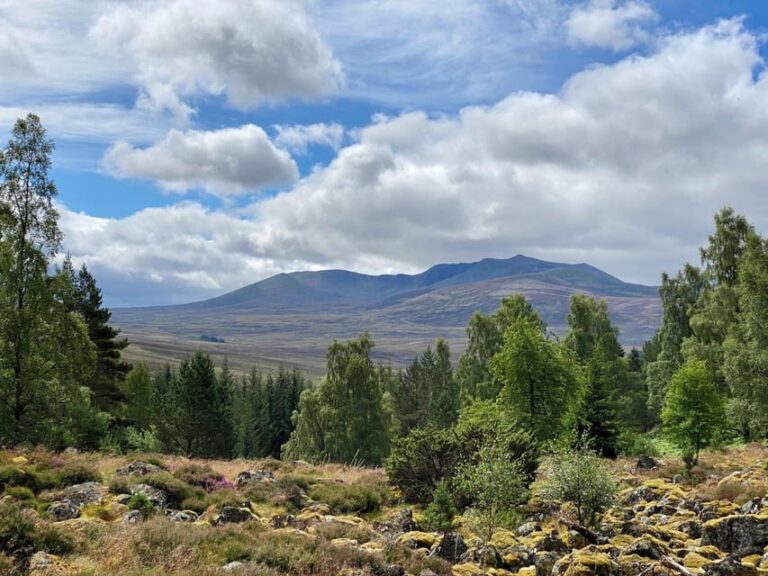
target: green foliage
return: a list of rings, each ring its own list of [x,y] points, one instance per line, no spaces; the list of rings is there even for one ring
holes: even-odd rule
[[[431,426],[413,429],[410,434],[394,442],[392,452],[385,464],[390,482],[400,490],[409,502],[429,503],[437,483],[444,478],[449,478],[454,475],[459,455],[457,451],[456,437],[451,431]]]
[[[148,519],[154,512],[154,505],[146,495],[139,493],[132,495],[126,506],[131,510],[137,510],[141,512],[143,518]]]
[[[127,420],[133,424],[135,430],[142,431],[150,429],[153,423],[154,387],[148,367],[143,363],[137,363],[128,373],[122,386],[122,392],[125,398],[125,415]]]
[[[446,532],[451,530],[454,518],[458,512],[455,505],[452,495],[445,480],[440,480],[437,484],[432,497],[432,501],[425,510],[422,523],[425,528],[430,531],[437,531]]]
[[[298,411],[295,417],[295,429],[284,449],[288,458],[315,461],[327,459],[340,462],[379,465],[389,453],[391,415],[384,400],[384,393],[389,387],[391,371],[381,366],[375,366],[370,357],[374,342],[367,333],[359,338],[345,343],[335,342],[329,347],[327,358],[327,375],[317,388],[306,390],[301,394]]]
[[[327,504],[339,512],[357,514],[375,512],[389,501],[389,489],[386,483],[378,479],[373,481],[367,480],[359,480],[349,484],[331,484],[321,483],[313,485],[308,495],[314,500]]]
[[[404,371],[400,371],[392,384],[393,390],[394,412],[399,425],[399,435],[405,435],[414,428],[430,424],[440,427],[447,428],[455,423],[459,406],[459,391],[452,370],[448,344],[442,339],[437,339],[434,350],[430,347]]]
[[[488,541],[498,528],[509,525],[510,521],[515,518],[515,507],[523,502],[527,495],[525,475],[519,462],[511,459],[502,445],[486,445],[480,449],[477,462],[462,465],[459,469],[456,481],[462,492],[470,498],[472,505],[472,510],[469,517],[477,533]]]
[[[509,326],[520,319],[525,319],[538,326],[543,333],[547,326],[532,306],[521,294],[514,294],[503,299],[500,307],[492,316],[476,312],[467,326],[468,348],[459,360],[456,376],[463,405],[469,404],[476,400],[495,400],[500,392],[503,384],[495,376],[491,368],[490,361],[501,349],[505,333]]]
[[[545,463],[545,479],[541,487],[542,500],[554,503],[570,503],[575,507],[579,523],[591,526],[597,522],[599,516],[611,506],[615,500],[618,488],[617,484],[605,463],[587,446],[563,449],[555,453]]]
[[[670,381],[662,414],[662,424],[664,433],[678,448],[682,453],[687,469],[690,470],[698,461],[699,452],[710,444],[724,425],[725,421],[724,403],[715,386],[711,374],[703,361],[694,361],[686,364],[677,371]]]
[[[45,525],[37,526],[29,511],[12,502],[0,502],[0,553],[5,553],[11,556],[18,554],[25,556],[30,555],[36,551],[42,551],[58,555],[66,555],[74,550],[74,541],[71,535],[55,526]]]
[[[501,349],[491,360],[491,369],[496,379],[504,384],[500,396],[501,400],[511,408],[525,426],[532,430],[536,438],[541,441],[556,438],[563,430],[574,403],[580,399],[582,392],[578,381],[575,361],[566,349],[545,337],[538,323],[521,317],[511,323],[504,334],[504,342]]]

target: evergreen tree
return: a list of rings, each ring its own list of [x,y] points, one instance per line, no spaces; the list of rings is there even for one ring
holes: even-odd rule
[[[154,420],[153,410],[155,397],[155,388],[149,370],[145,363],[137,363],[129,372],[122,386],[122,392],[125,398],[125,415],[128,422],[139,430],[149,430]]]

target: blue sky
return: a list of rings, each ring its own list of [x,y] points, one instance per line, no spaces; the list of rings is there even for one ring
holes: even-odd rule
[[[30,110],[39,114],[57,145],[54,171],[66,249],[95,272],[111,306],[183,302],[213,296],[283,271],[340,267],[371,273],[415,272],[436,263],[525,254],[569,262],[586,261],[632,282],[655,283],[661,273],[693,260],[710,227],[712,212],[730,203],[763,230],[768,222],[764,168],[768,146],[767,82],[763,80],[768,4],[756,1],[689,0],[146,0],[142,1],[0,0],[0,131],[5,139],[14,119]]]

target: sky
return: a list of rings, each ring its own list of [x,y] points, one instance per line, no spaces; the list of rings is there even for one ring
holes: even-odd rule
[[[698,260],[698,249],[712,230],[712,215],[726,204],[743,213],[764,234],[768,229],[768,85],[766,73],[768,2],[737,0],[103,0],[0,0],[0,141],[6,141],[16,118],[36,112],[56,145],[51,175],[59,190],[57,204],[66,252],[93,271],[111,307],[181,303],[221,294],[281,272],[341,268],[367,273],[418,272],[434,264],[526,255],[554,261],[587,262],[627,281],[656,285],[661,273]]]

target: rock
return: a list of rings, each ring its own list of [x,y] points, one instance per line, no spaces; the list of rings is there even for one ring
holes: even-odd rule
[[[664,556],[668,554],[669,550],[665,549],[661,543],[648,537],[642,537],[637,539],[628,546],[622,551],[622,555],[635,555],[653,560],[659,560]]]
[[[80,517],[81,513],[78,507],[66,500],[54,502],[50,505],[47,510],[48,513],[54,522],[66,521]]]
[[[651,470],[659,467],[659,462],[654,458],[650,456],[646,455],[640,455],[637,459],[635,467],[639,470]]]
[[[304,529],[306,528],[306,524],[297,520],[295,516],[291,514],[281,515],[275,514],[270,518],[269,523],[272,528],[276,529],[289,528]]]
[[[215,518],[213,522],[215,526],[230,524],[240,524],[255,519],[256,517],[251,511],[245,508],[230,506],[224,506]]]
[[[407,508],[398,512],[393,519],[392,522],[395,527],[402,532],[407,532],[418,531],[419,527],[413,517],[413,509]]]
[[[759,497],[748,501],[742,505],[740,512],[745,515],[751,515],[758,514],[762,509],[768,505],[768,500]]]
[[[528,536],[533,533],[541,530],[541,526],[538,522],[530,521],[524,523],[517,528],[517,533],[522,536]]]
[[[702,545],[713,545],[726,552],[744,556],[751,553],[761,553],[764,546],[768,545],[768,516],[747,515],[743,516],[738,515],[707,521],[702,528]]]
[[[245,567],[244,563],[240,561],[234,561],[227,564],[221,568],[222,572],[227,573],[231,573],[236,572],[241,569]]]
[[[354,539],[346,538],[337,538],[330,541],[332,545],[340,547],[355,547],[359,546],[359,541]]]
[[[736,556],[729,556],[723,560],[709,564],[703,568],[703,573],[707,576],[757,576],[758,570],[753,566],[742,564]]]
[[[61,563],[60,559],[50,554],[41,551],[36,553],[29,559],[29,576],[58,576],[63,574],[63,571],[60,565]]]
[[[702,532],[702,526],[701,522],[694,520],[689,520],[683,522],[677,526],[677,530],[686,534],[694,539],[701,538]]]
[[[274,482],[275,478],[274,474],[271,470],[265,469],[261,469],[257,470],[250,470],[239,473],[236,480],[236,489],[242,489],[253,483],[270,482]]]
[[[555,564],[559,558],[558,554],[554,552],[549,552],[544,551],[540,552],[537,552],[534,557],[534,566],[538,575],[548,575],[552,573]]]
[[[74,485],[69,487],[65,490],[65,499],[69,501],[76,506],[81,508],[86,505],[93,504],[101,504],[104,492],[103,486],[95,482],[86,482],[86,483]]]
[[[29,464],[29,460],[24,456],[18,456],[11,459],[12,464],[23,465]]]
[[[402,566],[395,564],[386,565],[381,572],[381,576],[403,576],[406,574],[405,570]]]
[[[576,551],[562,558],[554,565],[552,573],[555,576],[620,576],[621,572],[619,565],[603,552],[600,552],[594,545],[587,549]]]
[[[546,535],[540,540],[537,542],[535,547],[536,551],[540,551],[555,552],[561,554],[568,553],[569,549],[565,542],[561,539],[556,531],[552,531]]]
[[[144,521],[144,517],[141,511],[137,510],[131,510],[123,517],[122,522],[125,524],[136,524],[140,523]]]
[[[410,548],[414,549],[423,548],[430,549],[436,542],[437,538],[434,534],[416,531],[412,531],[404,534],[398,538],[398,542],[405,545]]]
[[[156,465],[139,461],[134,461],[116,470],[117,476],[142,476],[157,473],[163,471],[160,467]]]
[[[570,548],[575,549],[580,549],[585,547],[589,545],[590,543],[583,534],[575,530],[569,530],[567,534],[567,543]]]
[[[198,520],[198,515],[194,511],[186,510],[182,511],[174,511],[172,514],[168,515],[168,519],[172,522],[188,523],[192,523]]]
[[[130,501],[133,495],[129,494],[119,494],[115,499],[116,503],[122,505],[127,505]]]
[[[436,556],[452,564],[456,564],[464,553],[469,550],[462,536],[457,533],[449,532],[444,534],[434,549],[432,550],[431,555]]]
[[[502,561],[504,567],[511,571],[517,571],[525,567],[530,566],[535,564],[535,554],[530,550],[520,545],[508,548],[503,552]]]
[[[462,564],[471,563],[475,564],[483,568],[496,568],[501,566],[504,562],[504,561],[498,551],[492,546],[485,545],[475,548],[469,550],[461,557],[460,561]]]
[[[131,495],[141,494],[147,497],[150,502],[157,508],[164,509],[167,505],[168,498],[166,493],[162,490],[146,484],[138,484],[138,485],[131,487]]]

